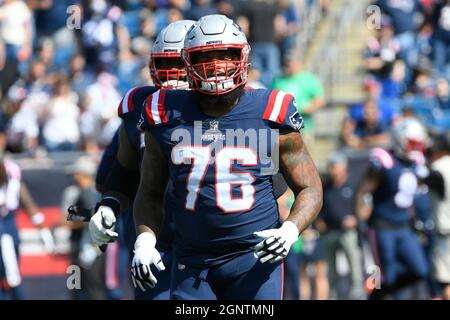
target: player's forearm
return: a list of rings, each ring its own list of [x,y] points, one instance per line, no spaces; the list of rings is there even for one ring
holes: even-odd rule
[[[287,220],[294,222],[298,228],[300,233],[309,227],[313,223],[316,218],[322,207],[322,192],[321,187],[315,186],[305,187],[301,192],[300,191],[297,195]]]
[[[20,188],[20,199],[23,206],[28,215],[31,217],[38,212],[38,208],[31,196],[26,186],[22,184]]]
[[[322,187],[321,180],[314,163],[310,156],[308,151],[303,142],[300,134],[297,132],[280,136],[280,155],[281,165],[286,181],[293,192],[295,196],[295,200],[287,219],[295,223],[300,233],[311,225],[322,208]]]
[[[113,198],[117,199],[120,203],[120,212],[125,210],[132,205],[132,200],[138,188],[139,182],[139,171],[134,170],[130,170],[121,165],[117,159],[113,164],[110,172],[103,187],[103,198]]]
[[[164,194],[155,194],[151,192],[146,192],[145,187],[141,187],[143,188],[138,189],[134,203],[133,210],[134,218],[136,229],[137,234],[144,232],[151,232],[157,235],[161,232],[160,231],[164,217]]]
[[[130,206],[138,188],[140,177],[138,156],[129,139],[123,124],[119,130],[119,135],[118,148],[116,158],[111,166],[110,171],[105,181],[103,188],[103,199],[108,198],[115,198],[120,204],[120,212],[124,211]],[[119,212],[115,212],[116,216]]]
[[[164,217],[164,197],[168,179],[167,159],[165,159],[159,146],[150,133],[145,133],[145,142],[146,147],[141,168],[141,179],[135,199],[133,208],[134,218],[137,234],[144,232],[152,232],[157,236],[160,231]]]

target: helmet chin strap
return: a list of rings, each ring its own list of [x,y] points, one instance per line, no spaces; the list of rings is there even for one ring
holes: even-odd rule
[[[234,80],[232,79],[228,79],[228,78],[224,76],[219,76],[221,77],[211,77],[206,80],[215,81],[213,82],[201,81],[201,89],[208,92],[222,92],[227,90],[233,87],[234,85]]]

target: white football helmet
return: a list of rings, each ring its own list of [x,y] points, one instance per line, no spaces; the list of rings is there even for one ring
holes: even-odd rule
[[[187,76],[191,89],[207,94],[214,95],[220,95],[231,91],[247,82],[247,69],[250,50],[250,47],[244,34],[239,26],[235,22],[223,15],[209,15],[201,18],[194,24],[188,32],[185,38],[184,47],[182,51],[182,58],[186,66],[187,72]],[[212,61],[197,61],[201,54],[210,51],[227,51],[235,56],[235,58],[229,59],[212,59]]]
[[[149,66],[152,79],[156,87],[166,89],[188,89],[189,85],[186,79],[186,70],[183,62],[181,59],[181,50],[184,44],[184,38],[188,30],[196,22],[192,20],[181,20],[170,24],[159,33],[152,47]]]
[[[413,118],[406,118],[398,121],[393,125],[392,130],[393,148],[396,154],[400,157],[408,160],[415,161],[418,157],[422,156],[427,146],[428,140],[428,136],[427,132],[425,128],[417,119]]]

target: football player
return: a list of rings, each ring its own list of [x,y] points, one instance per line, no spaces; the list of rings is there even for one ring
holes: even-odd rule
[[[16,212],[20,204],[23,205],[33,225],[38,228],[40,236],[47,250],[51,253],[49,247],[54,247],[53,238],[49,229],[43,227],[45,217],[43,213],[39,212],[37,207],[28,190],[22,182],[22,175],[20,167],[10,160],[1,156],[0,159],[0,300],[7,299],[23,299],[22,280],[19,267],[19,245],[20,243],[19,234],[16,223]]]
[[[169,180],[173,186],[172,212],[175,230],[171,299],[282,299],[282,261],[301,232],[310,225],[320,210],[322,203],[322,188],[320,178],[301,136],[302,117],[298,114],[293,96],[277,90],[246,90],[248,60],[250,48],[245,36],[237,24],[223,15],[209,15],[201,18],[187,33],[182,54],[187,70],[187,75],[192,91],[173,91],[161,90],[148,97],[138,125],[145,133],[145,147],[140,183],[134,204],[134,215],[137,233],[132,268],[133,280],[143,287],[153,287],[160,276],[154,268],[164,270],[164,264],[155,244],[164,219],[164,192]],[[280,225],[272,178],[277,162],[296,198],[287,220]]]
[[[183,20],[172,23],[162,30],[156,39],[152,48],[149,66],[154,86],[144,86],[131,89],[122,100],[117,111],[123,121],[115,138],[105,152],[100,166],[97,181],[97,187],[102,190],[103,197],[99,204],[96,212],[89,222],[89,229],[94,242],[100,246],[115,240],[119,236],[114,227],[117,222],[116,218],[120,212],[127,210],[120,217],[123,226],[122,241],[127,244],[131,251],[136,237],[130,204],[134,197],[139,181],[139,169],[144,147],[143,135],[137,130],[136,125],[147,97],[159,89],[187,89],[186,72],[180,53],[184,42],[184,36],[194,21],[188,20]],[[160,274],[161,280],[155,288],[145,293],[141,290],[135,290],[136,299],[169,299],[170,270]],[[158,239],[157,247],[166,265],[171,265],[171,248],[172,236],[170,215],[167,215],[163,229]]]
[[[370,151],[370,166],[356,193],[356,211],[360,219],[367,220],[376,233],[375,259],[382,270],[383,278],[380,290],[373,290],[372,298],[380,298],[392,293],[397,289],[425,278],[428,273],[428,266],[424,252],[412,228],[411,211],[418,185],[418,179],[425,177],[426,173],[424,152],[427,141],[427,134],[425,129],[419,121],[413,118],[404,118],[395,123],[392,130],[393,152],[380,148],[376,148]],[[372,206],[364,199],[367,194],[373,195]]]

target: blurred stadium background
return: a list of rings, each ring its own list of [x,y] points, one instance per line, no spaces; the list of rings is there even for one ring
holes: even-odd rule
[[[331,151],[340,150],[348,157],[350,174],[359,178],[367,165],[367,150],[374,145],[389,146],[388,125],[396,117],[414,113],[432,133],[450,130],[450,57],[447,44],[450,40],[450,8],[440,6],[447,1],[425,0],[380,1],[375,8],[370,0],[91,0],[81,1],[59,0],[0,0],[0,147],[3,154],[20,166],[24,183],[46,219],[44,224],[51,229],[57,243],[50,254],[23,210],[18,211],[16,219],[20,232],[21,270],[25,297],[31,299],[69,299],[74,296],[66,287],[69,263],[71,226],[65,222],[69,186],[76,184],[72,175],[77,159],[86,155],[98,163],[104,148],[108,144],[120,122],[116,115],[116,109],[122,96],[132,87],[151,83],[147,65],[152,42],[159,31],[169,23],[181,19],[197,19],[205,14],[221,13],[237,20],[248,34],[252,48],[252,58],[270,63],[254,63],[250,72],[250,85],[272,87],[294,92],[300,111],[306,115],[305,139],[322,174],[327,176],[327,163]],[[326,299],[329,291],[324,267],[326,263],[323,257],[310,255],[298,264],[303,266],[301,293],[303,299]],[[112,298],[131,298],[127,265],[118,273],[105,270],[104,261],[98,271],[99,287],[107,292],[102,296]],[[339,298],[348,299],[350,266],[342,252],[338,251],[338,284]],[[320,233],[314,228],[298,247],[298,253],[311,253],[320,243]],[[358,249],[363,251],[365,276],[370,275],[370,257],[363,242]],[[429,298],[433,296],[432,290],[411,290],[410,297]],[[119,259],[123,249],[117,247],[109,259]],[[375,109],[373,117],[363,115],[361,109]],[[286,298],[295,298],[295,292],[287,290]],[[81,166],[84,173],[89,175],[89,168]],[[428,239],[422,236],[424,247]]]

